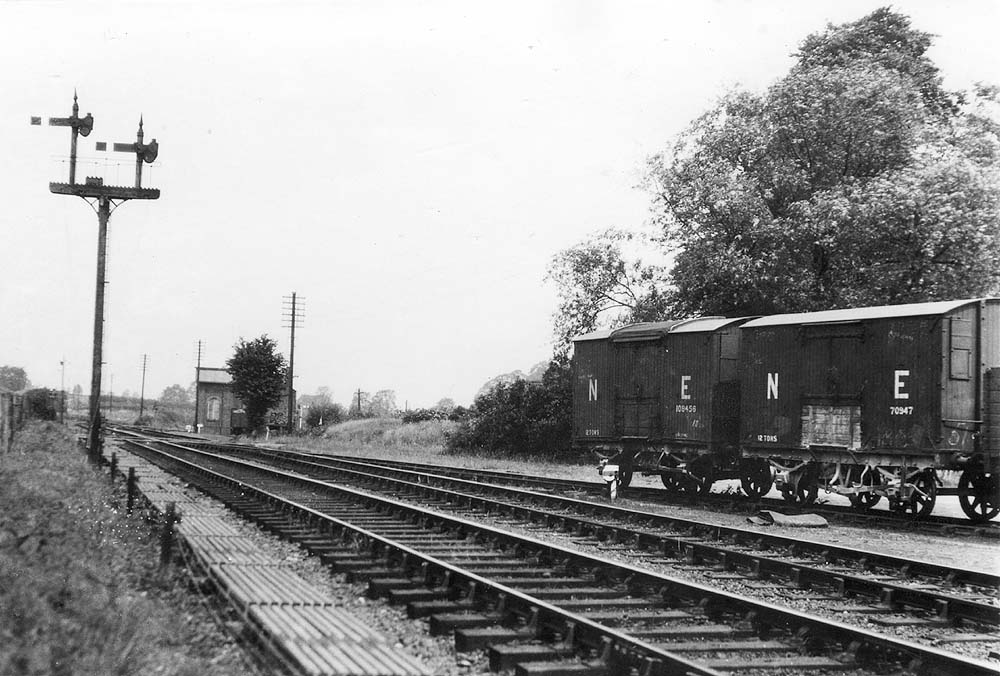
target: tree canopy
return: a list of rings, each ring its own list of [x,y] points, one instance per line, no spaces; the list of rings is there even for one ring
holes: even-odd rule
[[[671,150],[649,161],[655,216],[677,255],[670,276],[669,305],[675,315],[712,314],[743,315],[917,301],[991,294],[1000,287],[1000,158],[997,135],[961,98],[943,91],[937,69],[925,55],[931,36],[911,28],[907,17],[882,8],[864,18],[805,38],[792,70],[762,95],[735,91],[698,119]]]
[[[599,322],[615,325],[655,319],[666,310],[665,297],[662,290],[665,286],[665,272],[662,267],[646,264],[637,254],[636,249],[650,244],[649,240],[636,233],[617,229],[608,229],[558,254],[551,261],[546,278],[556,283],[559,293],[559,305],[554,317],[557,352],[564,353],[574,336],[596,329]]]
[[[234,394],[242,400],[247,417],[248,428],[256,431],[264,426],[268,410],[279,403],[286,384],[286,366],[284,357],[276,351],[277,343],[266,335],[248,341],[241,338],[234,347],[234,355],[225,363],[232,378],[232,387]]]
[[[647,184],[652,196],[653,223],[659,232],[647,245],[673,257],[669,270],[626,258],[614,244],[623,240],[602,235],[558,254],[548,272],[559,288],[561,304],[554,323],[557,341],[563,344],[574,334],[621,322],[712,314],[740,316],[990,295],[1000,291],[1000,133],[996,87],[982,85],[966,96],[944,90],[938,69],[926,54],[933,37],[912,27],[907,17],[884,7],[854,22],[831,26],[804,39],[791,70],[764,92],[732,91],[694,121],[670,148],[649,159]]]
[[[166,405],[186,405],[190,403],[190,398],[186,389],[182,386],[178,384],[174,384],[164,389],[160,397],[160,401]]]
[[[6,365],[0,367],[0,387],[4,388],[11,391],[21,391],[31,386],[25,370],[21,367],[17,367]]]

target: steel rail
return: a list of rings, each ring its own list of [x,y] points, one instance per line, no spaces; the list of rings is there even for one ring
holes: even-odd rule
[[[791,505],[779,498],[762,498],[753,500],[739,493],[712,493],[707,495],[671,494],[664,488],[634,486],[620,491],[620,495],[625,495],[638,499],[668,504],[704,504],[729,507],[735,506],[753,511],[766,508],[783,510],[789,513],[808,511],[849,523],[860,523],[893,529],[933,531],[948,530],[981,535],[985,537],[1000,537],[1000,521],[994,520],[985,523],[975,524],[964,518],[935,515],[919,519],[909,516],[900,516],[886,510],[874,509],[859,511],[853,507],[816,503],[806,506]],[[395,467],[473,477],[519,485],[531,485],[559,490],[575,490],[606,496],[607,490],[605,482],[576,479],[544,477],[500,470],[484,470],[373,458],[365,460]],[[276,454],[291,453],[314,457],[350,460],[359,458],[355,456],[272,449],[265,449]],[[219,443],[207,441],[194,443],[202,447],[223,448],[262,449],[255,446]]]
[[[495,486],[472,480],[413,470],[400,470],[394,466],[353,457],[335,460],[336,465],[331,465],[319,458],[304,460],[282,455],[283,461],[307,468],[352,468],[367,471],[377,470],[394,479],[401,471],[416,477],[415,483],[425,485],[432,481],[459,486],[471,490],[492,492],[500,495],[516,497],[530,501],[643,523],[651,527],[687,531],[694,535],[700,534],[760,548],[783,549],[795,554],[809,554],[823,558],[828,562],[859,562],[866,567],[880,567],[896,570],[905,570],[907,576],[924,576],[947,580],[951,584],[967,584],[1000,591],[1000,575],[917,560],[851,547],[840,546],[824,542],[709,523],[694,519],[554,495],[508,486]],[[997,614],[991,621],[1000,624],[1000,608],[994,608]],[[633,536],[648,536],[646,532],[634,531]]]

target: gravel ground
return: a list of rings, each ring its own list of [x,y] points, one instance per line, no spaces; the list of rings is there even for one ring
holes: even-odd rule
[[[1000,653],[1000,634],[994,641],[960,642],[942,643],[941,638],[958,634],[973,634],[978,632],[956,628],[944,628],[930,625],[918,626],[886,627],[878,625],[875,618],[847,610],[835,610],[830,608],[832,601],[815,598],[807,592],[790,596],[776,589],[752,588],[738,581],[714,578],[711,572],[688,569],[682,565],[652,564],[645,558],[636,557],[620,550],[610,550],[582,542],[567,534],[546,531],[543,536],[536,528],[526,530],[505,522],[497,526],[551,543],[589,553],[609,559],[624,562],[665,575],[714,587],[747,597],[811,613],[818,616],[867,629],[902,640],[928,645],[933,645],[941,649],[981,659],[987,659],[991,653]],[[804,529],[786,529],[800,532]],[[995,661],[1000,668],[1000,660]]]

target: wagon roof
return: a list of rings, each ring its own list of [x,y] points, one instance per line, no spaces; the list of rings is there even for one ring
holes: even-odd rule
[[[572,338],[572,342],[577,342],[595,340],[600,340],[607,339],[613,331],[610,330],[601,330],[585,334]]]
[[[671,328],[669,333],[673,334],[682,333],[688,333],[713,332],[719,329],[732,324],[745,322],[753,318],[745,317],[735,318],[713,317],[703,317],[685,321]]]
[[[982,299],[963,299],[965,300],[942,301],[908,304],[880,306],[802,313],[781,314],[763,317],[743,324],[741,328],[753,328],[784,325],[849,322],[877,319],[941,315],[949,313],[963,306],[980,301]]]
[[[669,320],[671,321],[653,322],[646,322],[633,324],[613,330],[610,335],[610,339],[615,342],[623,342],[657,340],[661,338],[668,333],[670,329],[685,320]]]

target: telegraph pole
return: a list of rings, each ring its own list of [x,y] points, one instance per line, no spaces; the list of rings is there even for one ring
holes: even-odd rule
[[[199,388],[200,376],[201,360],[203,352],[203,341],[199,340],[197,344],[196,378],[195,383],[195,403],[194,426],[194,432],[198,434],[199,412]]]
[[[294,376],[294,362],[295,332],[296,326],[304,321],[304,313],[303,298],[297,298],[297,294],[293,290],[292,295],[283,297],[283,318],[286,323],[285,327],[290,327],[290,348],[287,381],[288,402],[287,407],[287,418],[288,432],[292,433],[294,429],[294,416],[295,406],[293,380]]]
[[[147,364],[147,354],[144,354],[143,357],[142,374],[140,396],[140,406],[139,419],[141,425],[141,420],[143,416],[144,410],[144,387]]]
[[[60,406],[60,424],[64,424],[64,415],[66,406],[65,389],[65,357],[63,357],[60,362],[61,372]]]
[[[136,143],[114,143],[113,150],[117,152],[133,152],[136,157],[136,179],[134,187],[116,186],[105,186],[102,177],[87,177],[84,184],[76,183],[77,135],[89,136],[93,128],[94,120],[90,113],[81,119],[75,90],[71,116],[66,118],[49,118],[49,126],[71,127],[71,141],[69,175],[69,183],[50,182],[49,187],[51,193],[81,197],[96,211],[99,225],[97,257],[97,272],[95,302],[93,358],[89,420],[88,451],[91,460],[96,460],[99,454],[101,420],[100,411],[100,397],[103,339],[104,303],[108,222],[111,212],[127,200],[136,199],[159,199],[160,190],[141,187],[141,167],[143,162],[152,164],[158,155],[158,144],[154,138],[148,145],[143,143],[142,117],[140,117]],[[32,125],[41,125],[41,117],[31,117]],[[106,143],[97,142],[96,150],[106,150]]]

